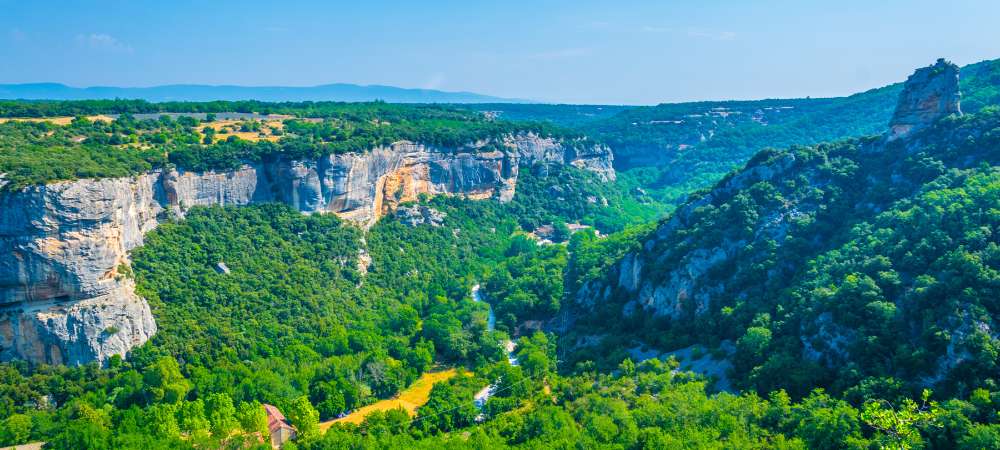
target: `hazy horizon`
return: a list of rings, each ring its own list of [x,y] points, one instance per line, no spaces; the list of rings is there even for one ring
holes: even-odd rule
[[[200,3],[185,1],[154,5],[117,1],[83,1],[57,8],[0,0],[0,57],[18,64],[0,73],[0,84],[54,82],[75,87],[109,86],[130,88],[170,85],[208,85],[309,87],[339,83],[462,92],[548,103],[601,104],[652,104],[682,101],[844,96],[901,81],[912,71],[942,57],[961,65],[999,57],[990,47],[1000,36],[993,19],[1000,16],[1000,3],[961,0],[947,6],[924,0],[912,2],[891,1],[876,5],[854,0],[827,7],[782,1],[756,2],[752,5],[730,2],[650,4],[630,0],[611,5],[585,1],[511,2],[484,5],[450,1],[416,5],[400,2],[374,2],[365,5],[308,1],[286,6],[256,1]]]

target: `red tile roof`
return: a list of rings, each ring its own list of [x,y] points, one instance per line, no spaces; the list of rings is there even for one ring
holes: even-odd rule
[[[293,428],[291,425],[287,423],[287,420],[277,407],[269,404],[262,404],[267,414],[268,426],[269,431],[273,434],[280,428]]]

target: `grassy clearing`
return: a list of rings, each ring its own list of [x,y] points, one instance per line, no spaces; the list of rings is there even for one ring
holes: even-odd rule
[[[62,116],[58,117],[30,118],[0,118],[0,123],[15,121],[16,122],[50,122],[53,124],[62,126],[69,125],[75,118],[71,116]],[[92,121],[101,121],[110,122],[114,121],[114,118],[104,115],[95,115],[86,117]]]
[[[320,423],[319,427],[323,433],[336,423],[344,423],[359,424],[363,422],[365,417],[375,411],[386,411],[398,408],[402,408],[414,417],[416,413],[416,409],[425,404],[429,399],[430,393],[434,384],[451,379],[459,373],[455,368],[435,370],[424,373],[420,378],[394,398],[383,400],[359,409],[347,416],[340,418]]]
[[[260,131],[240,131],[242,123],[246,120],[217,120],[197,126],[199,137],[204,138],[203,128],[207,126],[216,131],[215,140],[222,140],[226,139],[230,136],[236,136],[241,139],[248,141],[255,142],[263,140],[274,142],[278,141],[281,136],[273,134],[274,130],[283,130],[285,124],[280,120],[270,120],[262,121]]]
[[[241,131],[241,127],[245,120],[226,119],[204,123],[196,127],[200,138],[204,138],[203,128],[210,127],[216,131],[215,140],[222,140],[232,136],[248,141],[255,142],[263,140],[274,142],[278,141],[281,136],[274,134],[274,130],[284,130],[284,124],[282,120],[269,120],[261,121],[261,131]],[[0,118],[0,123],[11,122],[48,122],[55,125],[64,126],[70,125],[75,118],[71,116],[59,116],[57,117],[29,118]],[[115,118],[105,115],[86,116],[91,121],[113,122]]]

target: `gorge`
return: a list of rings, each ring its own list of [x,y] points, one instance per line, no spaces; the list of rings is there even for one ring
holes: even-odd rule
[[[128,251],[143,244],[143,235],[164,220],[183,217],[187,209],[196,206],[283,202],[304,213],[332,213],[366,228],[401,202],[416,200],[419,194],[440,194],[509,201],[515,192],[519,167],[540,163],[568,164],[594,172],[607,181],[615,178],[610,149],[599,145],[580,147],[529,132],[505,136],[497,150],[482,150],[489,142],[477,142],[462,148],[442,148],[401,141],[363,153],[336,154],[313,160],[275,160],[243,166],[233,171],[194,172],[166,169],[125,178],[76,180],[39,185],[0,194],[0,272],[0,359],[18,359],[56,364],[79,364],[91,361],[102,362],[148,340],[157,328],[146,301],[134,295],[134,286],[128,275]]]

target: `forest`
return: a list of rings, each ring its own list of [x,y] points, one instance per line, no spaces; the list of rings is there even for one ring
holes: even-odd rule
[[[1000,442],[1000,428],[995,421],[1000,402],[988,383],[953,392],[930,392],[927,398],[900,379],[869,377],[850,389],[804,381],[799,385],[759,385],[776,379],[755,367],[786,354],[778,317],[765,322],[757,319],[737,344],[744,356],[734,367],[750,388],[740,394],[715,391],[712,380],[678,369],[682,362],[672,358],[637,361],[613,352],[568,361],[559,336],[525,331],[517,341],[518,366],[508,366],[498,345],[524,320],[544,319],[563,309],[566,293],[596,278],[651,230],[647,224],[600,238],[592,231],[577,232],[564,244],[538,245],[521,227],[518,212],[528,205],[545,205],[547,187],[562,185],[565,179],[550,172],[531,181],[543,189],[522,191],[510,205],[442,197],[421,199],[447,215],[443,226],[406,226],[391,218],[379,222],[364,239],[372,261],[363,277],[357,268],[360,233],[331,216],[303,216],[282,205],[193,209],[185,220],[161,226],[134,256],[133,274],[141,292],[152,304],[162,331],[126,360],[115,359],[105,369],[90,365],[75,368],[10,364],[2,365],[3,443],[45,440],[53,448],[218,447],[235,448],[253,444],[262,426],[261,403],[277,404],[302,434],[295,448],[479,448],[593,446],[664,448],[684,443],[705,448],[989,448]],[[972,220],[958,223],[954,236],[964,236],[980,222],[965,213],[996,204],[1000,184],[992,170],[974,169],[945,181],[878,217],[879,223],[894,223],[893,214],[905,214],[916,227],[930,219],[915,215],[914,208]],[[400,410],[374,414],[359,425],[338,426],[319,434],[317,423],[398,391],[433,365],[458,365],[469,374],[434,386],[430,400],[412,418]],[[482,279],[485,296],[498,314],[498,332],[487,331],[485,307],[468,299],[469,287]],[[498,391],[480,410],[470,398],[493,379]],[[552,208],[550,220],[593,222]],[[816,262],[809,266],[845,274],[839,263]],[[929,205],[951,205],[962,199],[963,208],[946,211]],[[216,269],[221,261],[231,270],[227,275]],[[857,260],[831,252],[830,259]],[[879,253],[858,249],[868,259]]]
[[[132,279],[153,310],[159,330],[149,342],[103,365],[53,366],[16,361],[0,363],[0,446],[46,441],[46,448],[269,448],[263,404],[277,405],[299,433],[284,449],[399,448],[604,448],[969,449],[1000,448],[1000,345],[995,318],[1000,312],[1000,120],[995,61],[963,68],[968,113],[942,119],[907,141],[890,143],[877,133],[900,88],[895,85],[840,99],[685,104],[607,111],[589,107],[509,107],[512,116],[543,121],[527,123],[493,120],[459,107],[370,104],[225,102],[152,104],[140,101],[0,102],[0,116],[80,116],[67,125],[25,121],[0,122],[0,191],[73,178],[122,176],[165,167],[219,169],[278,157],[301,158],[366,149],[404,139],[450,148],[522,131],[621,146],[694,142],[660,167],[628,167],[611,183],[576,167],[553,164],[523,165],[511,202],[422,195],[415,202],[440,214],[441,222],[413,224],[389,213],[367,231],[331,215],[304,215],[283,204],[194,208],[151,231],[118,272]],[[635,303],[622,262],[627,257],[651,286],[668,285],[681,269],[697,270],[717,248],[731,259],[704,271],[670,317]],[[210,120],[188,117],[139,120],[130,114],[176,112],[289,114],[276,138],[251,141],[204,130]],[[328,422],[402,392],[425,372],[456,368],[456,375],[435,385],[413,415],[401,409],[376,412],[357,424]],[[722,377],[702,374],[692,366],[703,357],[728,363]],[[709,112],[690,130],[658,122]],[[249,120],[236,125],[253,134],[264,126]],[[700,288],[711,292],[711,302],[697,303]],[[121,114],[109,121],[84,118],[96,114]],[[650,133],[627,131],[638,122]],[[477,284],[483,303],[470,295]]]

